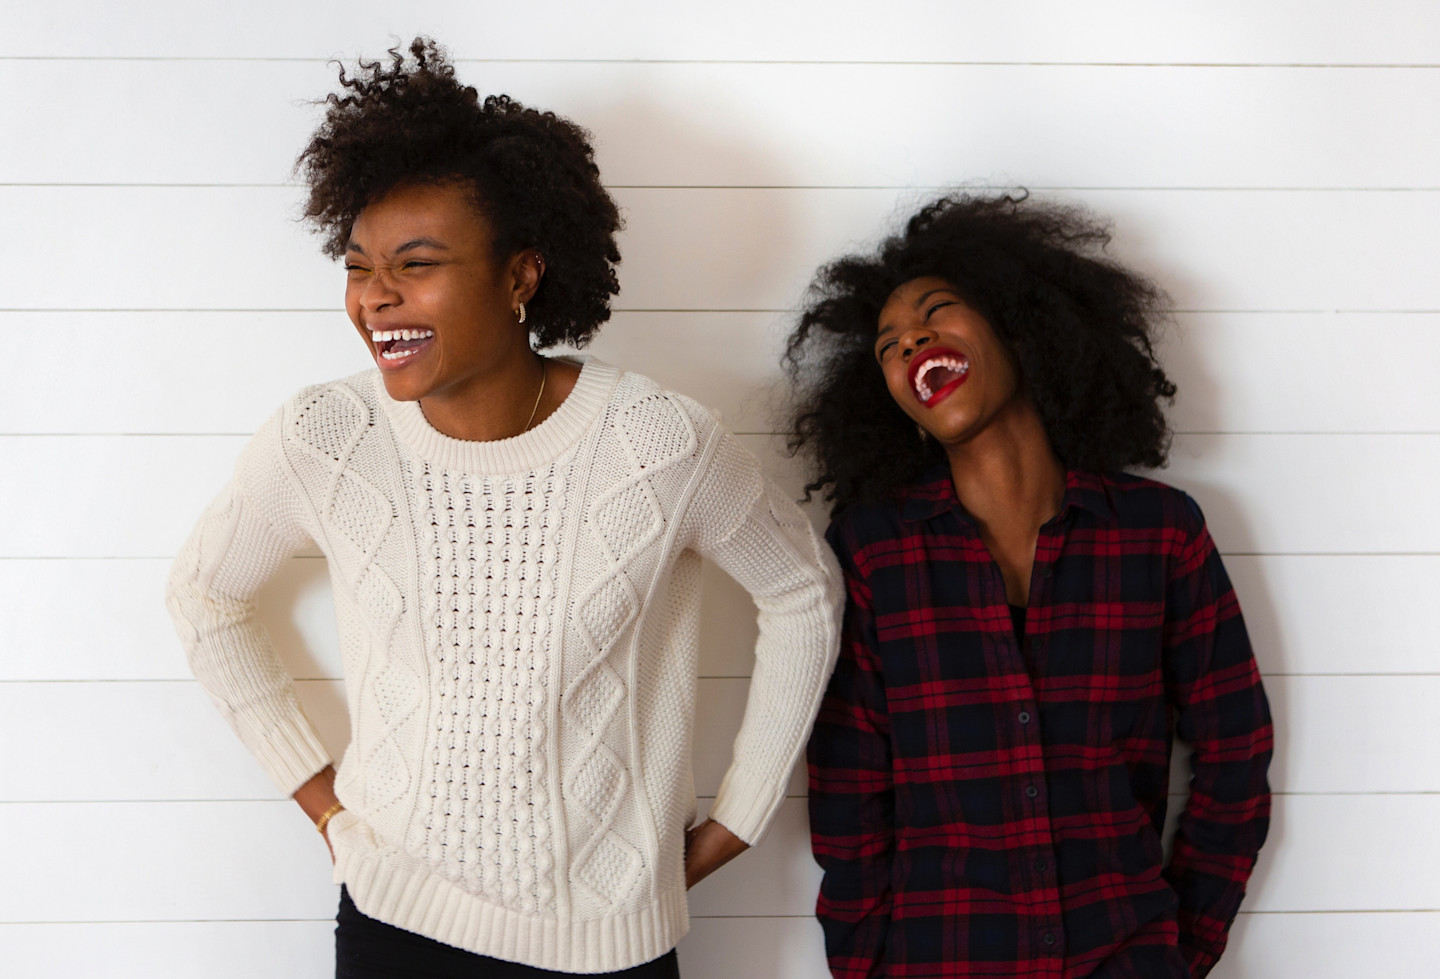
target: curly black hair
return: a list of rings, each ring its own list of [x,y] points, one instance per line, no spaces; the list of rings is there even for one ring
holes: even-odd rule
[[[408,47],[408,58],[397,45],[389,50],[389,63],[361,60],[355,76],[339,66],[340,91],[325,98],[326,116],[295,164],[310,188],[303,215],[324,238],[323,252],[335,259],[344,254],[354,221],[364,207],[400,184],[457,182],[469,188],[477,208],[490,224],[496,257],[505,258],[522,249],[535,248],[545,259],[545,276],[530,306],[532,338],[539,349],[563,343],[582,347],[610,317],[610,299],[620,291],[615,266],[621,259],[614,235],[623,226],[615,202],[601,184],[588,131],[552,113],[533,110],[502,94],[480,98],[475,88],[460,84],[443,50],[430,38],[416,37]]]
[[[1037,201],[1024,191],[995,196],[955,194],[931,202],[909,219],[902,233],[886,238],[874,254],[846,256],[822,268],[812,284],[799,322],[789,338],[782,362],[793,385],[788,422],[790,453],[809,456],[814,478],[806,487],[807,498],[818,492],[838,510],[854,501],[883,499],[945,458],[942,447],[925,437],[892,398],[872,352],[880,310],[893,290],[916,277],[935,276],[947,281],[987,321],[1017,361],[1023,392],[1036,405],[1052,448],[1067,466],[1111,474],[1130,466],[1160,467],[1167,458],[1170,434],[1160,402],[1172,400],[1176,389],[1157,362],[1151,340],[1168,315],[1168,300],[1156,286],[1102,255],[1111,237],[1106,226],[1077,205]]]

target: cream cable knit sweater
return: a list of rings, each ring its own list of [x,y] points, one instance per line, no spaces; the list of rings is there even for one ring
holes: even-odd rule
[[[651,960],[672,948],[687,930],[682,837],[696,810],[690,764],[695,688],[700,554],[710,558],[751,592],[760,610],[760,636],[747,709],[712,816],[747,842],[758,841],[780,804],[834,661],[842,593],[833,559],[794,504],[764,478],[757,461],[698,404],[590,359],[564,404],[535,430],[511,439],[486,443],[456,441],[430,428],[417,404],[392,401],[375,371],[302,391],[269,420],[244,450],[230,484],[202,518],[174,565],[167,600],[197,677],[281,791],[290,794],[330,761],[253,610],[253,596],[287,557],[314,542],[328,558],[343,649],[352,739],[337,772],[336,791],[347,808],[330,823],[336,875],[366,914],[455,946],[541,968],[573,972],[617,971]]]

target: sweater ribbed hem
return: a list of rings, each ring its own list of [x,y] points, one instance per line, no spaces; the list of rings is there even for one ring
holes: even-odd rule
[[[370,917],[474,953],[547,970],[584,974],[622,971],[649,962],[672,950],[689,929],[688,909],[683,889],[663,895],[647,908],[625,915],[589,921],[567,921],[547,916],[513,911],[491,904],[430,873],[401,854],[336,845],[335,883],[344,883],[358,909]]]
[[[433,428],[426,419],[418,402],[393,400],[388,394],[378,370],[372,372],[376,395],[399,438],[416,457],[448,470],[468,473],[509,474],[533,471],[561,457],[577,443],[608,402],[620,371],[590,357],[585,362],[572,390],[558,408],[535,428],[511,438],[489,441],[469,441],[450,437]]]

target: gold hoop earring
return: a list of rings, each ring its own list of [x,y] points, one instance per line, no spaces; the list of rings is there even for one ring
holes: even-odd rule
[[[518,322],[521,324],[525,323],[526,319],[526,310],[525,305],[522,301],[518,306]]]

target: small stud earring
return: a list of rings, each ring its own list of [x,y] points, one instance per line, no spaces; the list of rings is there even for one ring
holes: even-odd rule
[[[526,313],[525,304],[521,302],[518,307],[517,314],[518,312],[518,322],[521,324],[525,323],[526,319]]]

